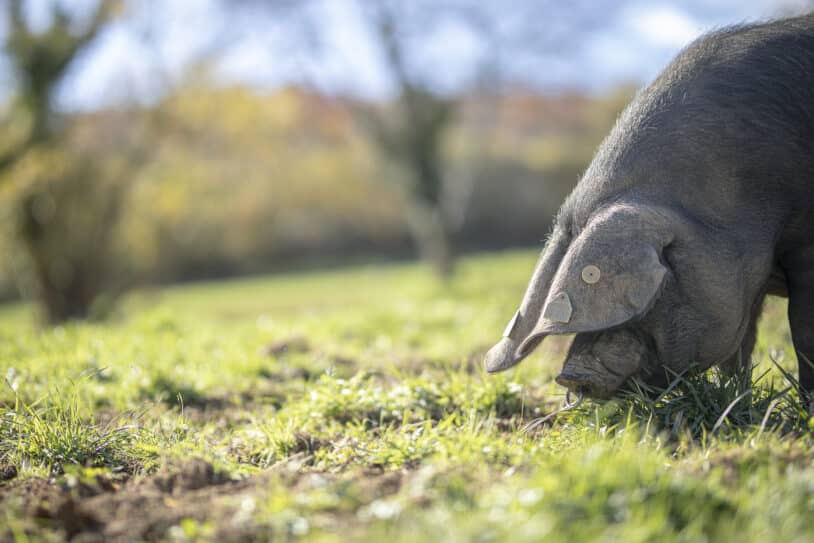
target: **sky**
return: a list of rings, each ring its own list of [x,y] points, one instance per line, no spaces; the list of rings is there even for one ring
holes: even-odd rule
[[[358,4],[369,0],[313,0],[306,9],[294,10],[295,22],[314,15],[320,27],[308,27],[322,47],[316,49],[302,46],[303,27],[275,22],[284,18],[259,17],[255,12],[235,9],[223,10],[224,0],[137,0],[130,11],[107,29],[79,58],[60,90],[58,101],[64,109],[93,109],[127,101],[149,102],[190,77],[203,58],[208,60],[208,76],[224,84],[245,84],[266,89],[292,83],[307,83],[325,92],[351,93],[374,98],[387,96],[393,87],[362,20]],[[681,48],[705,31],[730,24],[747,22],[800,11],[807,0],[619,0],[603,13],[599,28],[557,54],[510,66],[511,77],[544,88],[601,92],[621,83],[643,84],[653,78]],[[467,30],[453,24],[441,28],[434,42],[422,44],[419,58],[433,82],[441,90],[453,91],[472,82],[484,46]],[[29,0],[29,15],[34,25],[47,23],[47,0]],[[96,0],[61,0],[80,15]],[[8,88],[11,83],[6,66],[0,82]]]

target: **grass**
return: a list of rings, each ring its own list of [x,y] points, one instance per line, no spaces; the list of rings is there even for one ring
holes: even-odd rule
[[[808,541],[813,540],[814,482],[812,423],[798,398],[793,379],[794,362],[782,301],[770,301],[761,324],[751,391],[715,372],[678,377],[666,392],[634,388],[623,397],[606,403],[586,402],[526,432],[527,424],[558,409],[564,393],[552,380],[561,363],[568,338],[554,338],[515,370],[492,377],[483,373],[479,361],[515,310],[536,259],[534,253],[514,252],[467,259],[449,285],[438,285],[421,266],[403,265],[213,283],[136,293],[127,300],[114,322],[37,329],[24,306],[0,311],[0,369],[7,383],[0,391],[0,471],[17,474],[0,488],[0,539],[63,540],[87,531],[108,538],[211,541],[240,539],[340,541],[351,540],[539,541],[598,540],[653,541],[767,540]]]
[[[139,427],[137,423],[126,424],[117,418],[100,424],[88,422],[80,409],[75,384],[71,384],[69,392],[56,388],[40,401],[24,405],[17,399],[13,408],[5,411],[0,433],[0,458],[20,471],[30,466],[36,468],[45,468],[53,474],[62,474],[66,465],[101,466],[122,470],[139,468],[143,461],[133,445],[138,439]]]

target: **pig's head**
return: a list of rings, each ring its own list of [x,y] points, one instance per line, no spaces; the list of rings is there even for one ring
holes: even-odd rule
[[[485,363],[488,372],[503,371],[520,362],[548,335],[576,334],[557,382],[573,391],[600,398],[610,397],[630,377],[635,375],[652,384],[663,384],[666,370],[681,373],[693,364],[711,365],[735,351],[743,335],[744,323],[743,287],[737,274],[732,273],[725,253],[715,254],[715,248],[687,250],[687,240],[694,235],[692,226],[660,208],[626,204],[614,204],[593,215],[579,232],[569,232],[567,226],[557,226],[539,262],[520,308],[504,333],[504,338],[487,353]]]

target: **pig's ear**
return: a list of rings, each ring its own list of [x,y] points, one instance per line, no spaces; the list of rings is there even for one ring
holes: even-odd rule
[[[517,349],[521,342],[525,340],[534,329],[540,317],[552,281],[570,245],[570,239],[563,230],[558,228],[554,232],[538,262],[519,309],[506,328],[502,339],[487,352],[484,362],[486,370],[491,373],[507,370],[517,364],[534,348],[530,345],[522,356],[518,356]],[[535,346],[543,339],[540,335],[534,345]]]
[[[553,280],[541,315],[533,331],[520,348],[520,353],[541,335],[599,331],[621,325],[646,313],[657,298],[668,271],[660,259],[666,236],[659,235],[658,231],[629,217],[607,216],[589,225],[581,235],[572,243]]]

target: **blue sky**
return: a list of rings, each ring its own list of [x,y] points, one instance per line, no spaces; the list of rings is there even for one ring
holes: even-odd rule
[[[265,88],[304,81],[328,92],[350,92],[373,97],[386,95],[391,86],[359,15],[358,0],[319,0],[309,5],[320,22],[318,30],[323,54],[304,54],[302,48],[293,46],[291,36],[298,30],[248,12],[224,12],[219,0],[140,0],[128,15],[110,27],[82,57],[65,82],[58,98],[65,109],[88,109],[123,101],[147,101],[184,80],[202,58],[209,59],[210,75],[223,83],[243,83]],[[511,69],[513,77],[549,88],[579,88],[598,92],[623,82],[643,83],[654,77],[676,52],[704,31],[729,24],[755,20],[800,11],[806,0],[699,0],[673,1],[621,0],[608,12],[600,30],[585,36],[580,45],[533,65],[521,64]],[[452,26],[444,29],[438,44],[425,44],[422,57],[440,87],[452,90],[470,81],[482,45],[463,29]],[[44,0],[31,1],[31,19],[42,22]],[[80,12],[95,0],[65,0]]]

